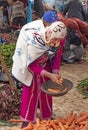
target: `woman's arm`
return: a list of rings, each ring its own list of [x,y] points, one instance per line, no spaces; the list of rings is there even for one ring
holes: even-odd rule
[[[58,83],[58,79],[62,78],[60,77],[59,74],[52,73],[48,71],[46,71],[48,70],[42,67],[38,64],[38,61],[36,61],[30,65],[30,70],[34,73],[38,74],[42,77],[45,77],[51,79],[53,82]]]
[[[61,63],[61,59],[63,51],[63,48],[66,40],[64,39],[63,39],[60,44],[61,46],[60,50],[59,50],[54,58],[53,62],[52,71],[53,72],[57,73],[59,71]]]

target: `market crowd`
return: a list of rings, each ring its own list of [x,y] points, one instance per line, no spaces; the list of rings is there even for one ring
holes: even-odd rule
[[[55,1],[53,0],[47,1],[49,0],[0,0],[0,43],[7,43],[9,36],[3,35],[2,33],[13,31],[13,32],[19,30],[17,33],[17,37],[19,33],[21,28],[27,23],[31,22],[35,20],[41,19],[46,11],[51,10],[57,11],[58,19],[66,24],[68,32],[68,34],[66,38],[66,43],[64,47],[64,52],[62,57],[63,61],[67,63],[71,63],[75,61],[75,60],[80,61],[85,52],[85,48],[87,47],[88,41],[88,6],[86,2],[83,2],[83,3],[79,0],[67,0],[66,2],[62,1],[62,4],[59,5],[59,2],[56,0]]]
[[[87,5],[85,5],[79,0],[70,0],[66,2],[63,1],[61,6],[58,7],[57,0],[51,1],[41,0],[4,0],[0,0],[0,16],[1,14],[0,20],[2,21],[0,27],[0,44],[9,44],[4,40],[8,40],[8,36],[7,36],[10,31],[15,31],[19,30],[14,53],[12,57],[13,63],[11,70],[11,73],[15,80],[21,83],[22,91],[21,99],[20,114],[20,118],[23,120],[21,128],[23,128],[27,126],[29,122],[35,123],[37,115],[37,109],[41,110],[40,111],[40,118],[45,120],[46,119],[52,119],[53,115],[53,103],[52,96],[45,92],[41,90],[41,86],[49,80],[58,85],[58,82],[61,78],[59,70],[60,70],[60,66],[62,61],[66,63],[74,63],[75,61],[80,62],[83,56],[88,45],[88,28]]]

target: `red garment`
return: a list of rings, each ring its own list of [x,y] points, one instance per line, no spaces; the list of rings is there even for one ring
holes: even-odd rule
[[[85,22],[77,18],[64,18],[60,20],[68,27],[70,27],[78,33],[83,43],[83,44],[87,45],[88,43],[88,23]]]
[[[76,21],[78,25],[81,32],[84,33],[86,33],[84,34],[88,36],[88,23],[85,22],[77,18],[71,18]]]
[[[59,70],[61,61],[61,56],[63,51],[63,47],[65,42],[63,39],[61,43],[61,47],[60,49],[55,56],[53,60],[53,64],[51,64],[50,60],[46,59],[48,60],[44,65],[40,66],[39,63],[39,59],[38,59],[31,64],[30,67],[30,68],[33,73],[33,81],[30,87],[24,86],[23,87],[22,96],[21,113],[21,118],[25,121],[31,122],[35,122],[36,120],[36,116],[38,105],[40,109],[40,118],[43,119],[50,119],[52,116],[53,111],[52,110],[52,97],[49,95],[41,91],[41,88],[42,84],[46,82],[47,80],[48,79],[42,76],[44,75],[41,75],[42,70],[46,70],[50,72],[52,71]]]

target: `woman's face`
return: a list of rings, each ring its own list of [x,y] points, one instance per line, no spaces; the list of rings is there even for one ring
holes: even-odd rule
[[[51,39],[49,43],[48,43],[50,47],[59,47],[60,45],[60,39],[58,38],[54,38],[52,39]]]
[[[55,22],[50,25],[52,26],[47,27],[45,32],[46,44],[47,42],[49,46],[54,46],[55,47],[59,46],[61,39],[64,39],[67,34],[67,30],[65,24],[59,21],[57,22]]]

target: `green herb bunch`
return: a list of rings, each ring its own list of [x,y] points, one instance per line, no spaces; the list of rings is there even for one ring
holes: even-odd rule
[[[77,89],[79,92],[80,93],[84,96],[86,96],[84,97],[88,96],[88,78],[86,78],[80,81],[79,82],[77,86]]]
[[[11,44],[1,44],[0,47],[0,51],[3,57],[6,64],[8,68],[11,68],[12,66],[12,57],[14,53],[15,47],[16,45],[13,43],[9,43]]]

